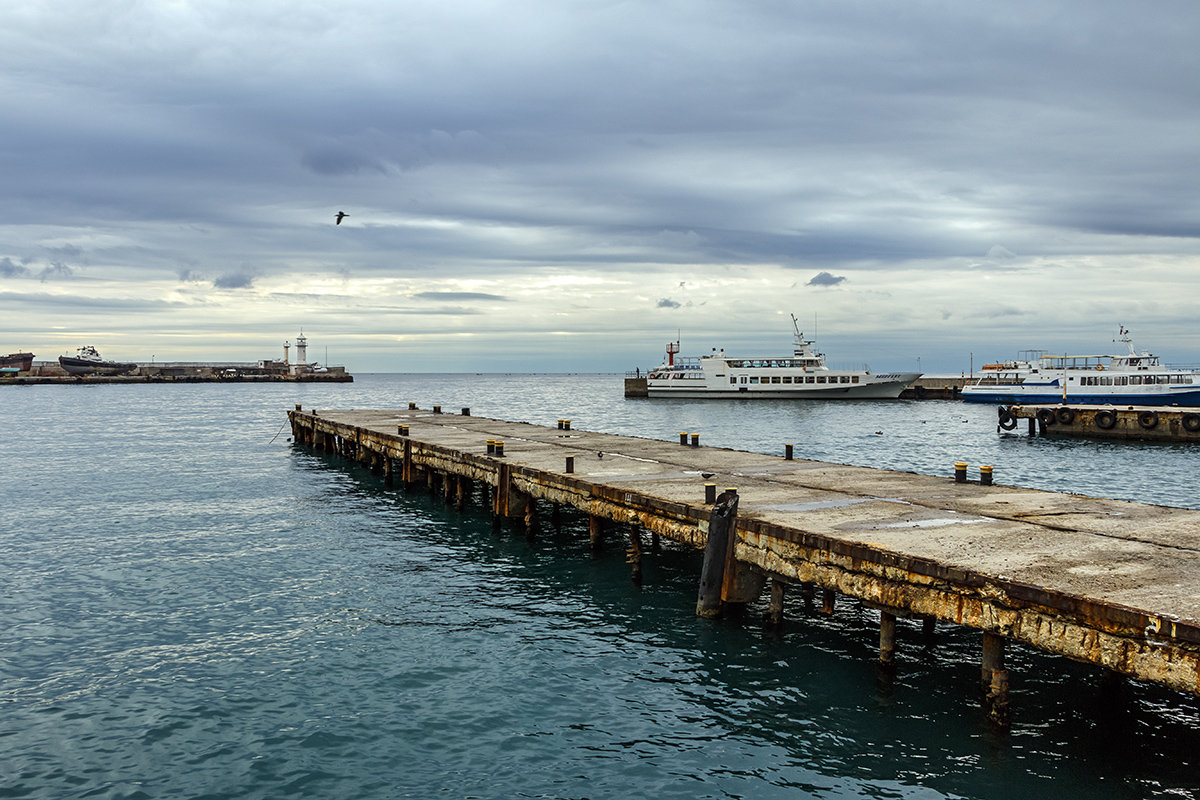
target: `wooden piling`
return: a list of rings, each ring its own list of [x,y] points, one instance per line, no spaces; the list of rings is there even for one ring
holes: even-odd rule
[[[836,596],[836,592],[831,589],[824,589],[822,592],[822,613],[829,615],[833,614],[835,610]]]
[[[1005,639],[1001,636],[992,632],[984,631],[982,639],[981,682],[985,690],[991,687],[993,673],[1004,668]]]
[[[595,515],[589,515],[589,534],[591,551],[596,552],[601,548],[603,535],[603,518]]]
[[[777,628],[782,626],[784,618],[784,607],[786,586],[782,581],[777,578],[772,578],[770,582],[771,593],[770,600],[766,617],[769,626]]]
[[[722,591],[726,576],[726,564],[734,535],[738,502],[737,493],[726,490],[717,499],[710,513],[707,537],[696,609],[696,615],[711,619],[720,615]]]
[[[880,616],[880,636],[879,659],[880,666],[886,668],[894,668],[894,662],[896,627],[896,615],[883,611]]]
[[[640,532],[640,528],[634,524],[629,527],[629,547],[627,550],[627,562],[631,567],[631,578],[633,583],[640,586],[642,583],[642,544]]]
[[[989,719],[995,725],[1005,727],[1010,723],[1009,682],[1008,671],[1004,669],[996,669],[992,673],[987,696],[987,711]]]

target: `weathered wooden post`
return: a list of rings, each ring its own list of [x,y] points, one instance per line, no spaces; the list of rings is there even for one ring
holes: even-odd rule
[[[1005,639],[1000,635],[985,631],[983,635],[983,643],[981,681],[986,694],[986,704],[989,720],[1000,726],[1007,726],[1010,720],[1009,697],[1009,675],[1004,666]]]
[[[393,469],[393,461],[390,457],[384,456],[383,461],[384,483],[385,487],[390,488],[394,486]]]
[[[1003,637],[997,634],[985,631],[983,634],[982,647],[981,676],[981,684],[985,691],[990,689],[993,671],[1004,669],[1004,663],[1005,641]]]
[[[1008,670],[1004,669],[993,670],[988,693],[988,715],[991,722],[999,726],[1006,726],[1010,723],[1009,688]]]
[[[886,670],[894,669],[895,638],[896,628],[896,618],[894,614],[883,611],[880,618],[880,639],[879,662],[880,667]]]
[[[461,511],[465,508],[466,498],[470,493],[470,478],[463,476],[458,476],[456,483],[456,492],[455,503],[457,510]]]
[[[835,610],[836,598],[836,592],[831,589],[824,589],[822,593],[822,613],[829,615],[833,614]]]
[[[534,538],[536,531],[536,500],[531,496],[525,496],[524,499],[523,519],[526,536],[529,539]]]
[[[712,618],[719,616],[721,609],[722,590],[726,575],[726,566],[736,523],[736,517],[739,498],[735,491],[727,490],[718,496],[710,514],[709,525],[696,609],[697,616]]]
[[[410,489],[414,479],[413,472],[413,466],[412,441],[405,439],[402,460],[401,479],[406,490]]]
[[[627,563],[631,565],[631,578],[633,583],[640,586],[642,583],[642,570],[641,566],[642,554],[642,545],[639,526],[634,525],[629,525],[629,537],[630,545],[627,551]]]
[[[598,551],[601,547],[603,535],[603,518],[593,515],[589,515],[589,533],[591,550],[594,552]]]
[[[782,625],[784,615],[785,585],[779,578],[771,578],[771,595],[770,602],[767,613],[767,623],[772,627],[777,628]]]

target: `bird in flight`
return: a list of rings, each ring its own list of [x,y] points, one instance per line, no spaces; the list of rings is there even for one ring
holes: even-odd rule
[[[339,211],[336,216],[335,224],[339,226],[344,218],[350,216],[344,212]]]

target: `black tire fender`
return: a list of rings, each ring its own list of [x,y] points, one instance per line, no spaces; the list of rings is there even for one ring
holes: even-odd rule
[[[1116,423],[1116,415],[1114,411],[1110,410],[1101,410],[1096,413],[1094,420],[1096,427],[1105,430],[1112,429]]]
[[[1037,411],[1036,418],[1040,424],[1047,427],[1054,425],[1057,419],[1054,409],[1044,408]]]
[[[1057,409],[1056,416],[1057,420],[1060,424],[1067,425],[1072,424],[1075,418],[1075,413],[1074,409],[1067,407],[1061,407]]]
[[[1144,410],[1138,413],[1138,422],[1141,427],[1148,430],[1156,427],[1159,420],[1157,412],[1152,410]]]
[[[1182,415],[1181,424],[1184,430],[1193,433],[1200,432],[1200,414],[1192,413],[1186,413]]]

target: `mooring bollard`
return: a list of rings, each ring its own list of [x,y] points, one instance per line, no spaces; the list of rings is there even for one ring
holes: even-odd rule
[[[495,440],[488,439],[486,443],[487,445],[487,454],[491,455],[495,453]]]
[[[295,409],[297,412],[302,411],[302,404],[297,403],[296,405],[295,403]]]
[[[955,482],[960,483],[966,483],[966,471],[968,466],[967,462],[955,462]]]
[[[417,410],[417,404],[414,402],[409,401],[408,408],[410,410]]]
[[[565,472],[569,474],[574,472],[574,456],[566,456],[565,459]]]
[[[687,432],[680,432],[679,437],[679,442],[681,446],[686,446],[688,443],[688,436]]]
[[[699,447],[699,434],[691,434],[691,447]]]
[[[558,419],[557,422],[557,428],[561,430],[564,428],[564,420],[562,419]]]
[[[705,483],[705,503],[710,505],[716,502],[716,483]]]
[[[433,408],[433,413],[436,414],[441,414],[442,412],[441,405],[434,405]]]
[[[785,460],[793,460],[793,444],[785,444]]]
[[[496,440],[494,444],[494,453],[496,457],[504,457],[503,447],[504,449],[504,441]]]
[[[564,430],[571,430],[571,420],[569,419],[565,419],[563,420],[564,426],[563,424]]]
[[[409,436],[409,426],[405,424],[398,424],[398,434],[401,436]]]
[[[980,467],[980,485],[985,486],[992,485],[993,479],[993,466],[984,465]]]
[[[470,416],[470,408],[468,407],[463,407],[460,415],[465,417]]]

